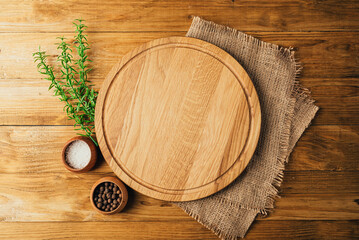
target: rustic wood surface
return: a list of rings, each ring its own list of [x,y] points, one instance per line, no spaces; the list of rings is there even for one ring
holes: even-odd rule
[[[0,239],[218,239],[215,235],[170,203],[153,199],[131,191],[129,204],[123,213],[112,216],[103,216],[92,210],[88,194],[93,183],[102,176],[112,175],[111,170],[102,159],[93,170],[85,174],[74,174],[66,170],[61,164],[61,148],[66,141],[75,135],[73,128],[62,111],[62,104],[47,91],[48,83],[37,74],[31,55],[40,45],[50,53],[53,59],[57,52],[53,44],[57,36],[73,37],[71,21],[76,18],[85,18],[89,27],[89,40],[92,44],[91,55],[95,65],[90,77],[97,89],[101,86],[104,77],[121,56],[138,45],[160,37],[183,36],[191,24],[191,16],[198,15],[210,20],[236,28],[264,40],[287,47],[293,46],[303,67],[300,82],[309,88],[321,109],[312,124],[297,144],[287,165],[279,199],[273,212],[266,218],[257,217],[245,239],[354,239],[359,237],[359,56],[359,0],[339,1],[296,0],[254,1],[245,0],[169,1],[132,0],[128,1],[63,0],[59,1],[21,0],[0,0],[0,222]]]
[[[261,115],[258,97],[251,80],[245,70],[230,54],[215,46],[201,40],[185,37],[159,38],[139,46],[125,55],[110,71],[103,83],[97,101],[95,119],[96,135],[103,157],[116,175],[130,187],[143,194],[158,199],[170,201],[188,201],[206,197],[222,189],[232,182],[246,167],[256,148],[259,136],[261,123]]]

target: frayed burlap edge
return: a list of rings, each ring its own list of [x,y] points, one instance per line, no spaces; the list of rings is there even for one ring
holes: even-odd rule
[[[181,206],[181,209],[194,219],[212,232],[220,238],[222,239],[231,240],[237,240],[238,238],[231,235],[225,232],[220,229],[215,225],[214,224],[210,224],[204,220],[197,214],[193,213],[190,208],[183,206]],[[248,229],[254,220],[254,218],[251,218],[244,221],[244,222],[248,223],[248,226],[246,228]],[[257,210],[249,209],[247,210],[250,211],[255,211]]]

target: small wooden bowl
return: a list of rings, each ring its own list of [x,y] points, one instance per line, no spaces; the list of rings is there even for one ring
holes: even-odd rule
[[[122,182],[122,181],[115,177],[104,177],[95,182],[96,183],[92,186],[90,198],[91,204],[96,210],[97,211],[102,214],[109,215],[117,213],[123,210],[127,203],[128,199],[128,194],[127,189],[123,183]],[[103,211],[97,208],[94,201],[94,193],[97,186],[105,182],[111,182],[118,186],[120,190],[122,195],[121,202],[117,208],[109,212]]]
[[[87,137],[82,136],[79,136],[72,138],[66,142],[66,143],[63,148],[62,153],[62,161],[66,169],[67,169],[72,172],[81,173],[83,173],[88,171],[91,169],[92,169],[96,162],[97,158],[97,149],[95,145],[91,139]],[[66,161],[66,155],[65,157],[67,147],[73,142],[77,140],[81,140],[88,144],[89,147],[91,152],[91,157],[89,162],[84,168],[80,169],[72,168],[71,165],[70,167]]]

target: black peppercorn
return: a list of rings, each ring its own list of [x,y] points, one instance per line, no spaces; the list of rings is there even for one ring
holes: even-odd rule
[[[96,188],[94,192],[93,199],[96,207],[101,210],[106,212],[113,211],[118,208],[121,203],[122,199],[121,192],[118,186],[113,183],[108,182],[104,182],[104,183],[99,184]]]

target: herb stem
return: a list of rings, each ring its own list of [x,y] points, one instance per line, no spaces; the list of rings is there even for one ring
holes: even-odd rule
[[[71,55],[72,51],[69,44],[65,42],[65,37],[58,37],[61,41],[58,45],[58,49],[62,51],[58,57],[58,61],[61,65],[61,75],[60,79],[56,79],[53,70],[53,68],[46,63],[47,56],[45,51],[41,51],[41,49],[37,52],[33,53],[33,57],[38,64],[37,66],[39,73],[48,76],[44,79],[51,81],[49,89],[54,88],[54,95],[59,97],[60,101],[65,102],[64,110],[70,120],[75,120],[75,130],[83,130],[85,134],[78,133],[80,135],[89,137],[98,147],[98,144],[92,136],[94,132],[95,109],[96,101],[98,94],[88,83],[87,75],[91,70],[86,63],[91,62],[86,55],[86,51],[90,49],[86,37],[83,33],[86,28],[81,19],[77,19],[78,23],[74,22],[77,34],[75,37],[75,45],[79,58],[75,63],[79,71],[76,71],[72,62],[74,56]],[[78,80],[74,77],[78,75]],[[80,128],[76,128],[77,125]]]

